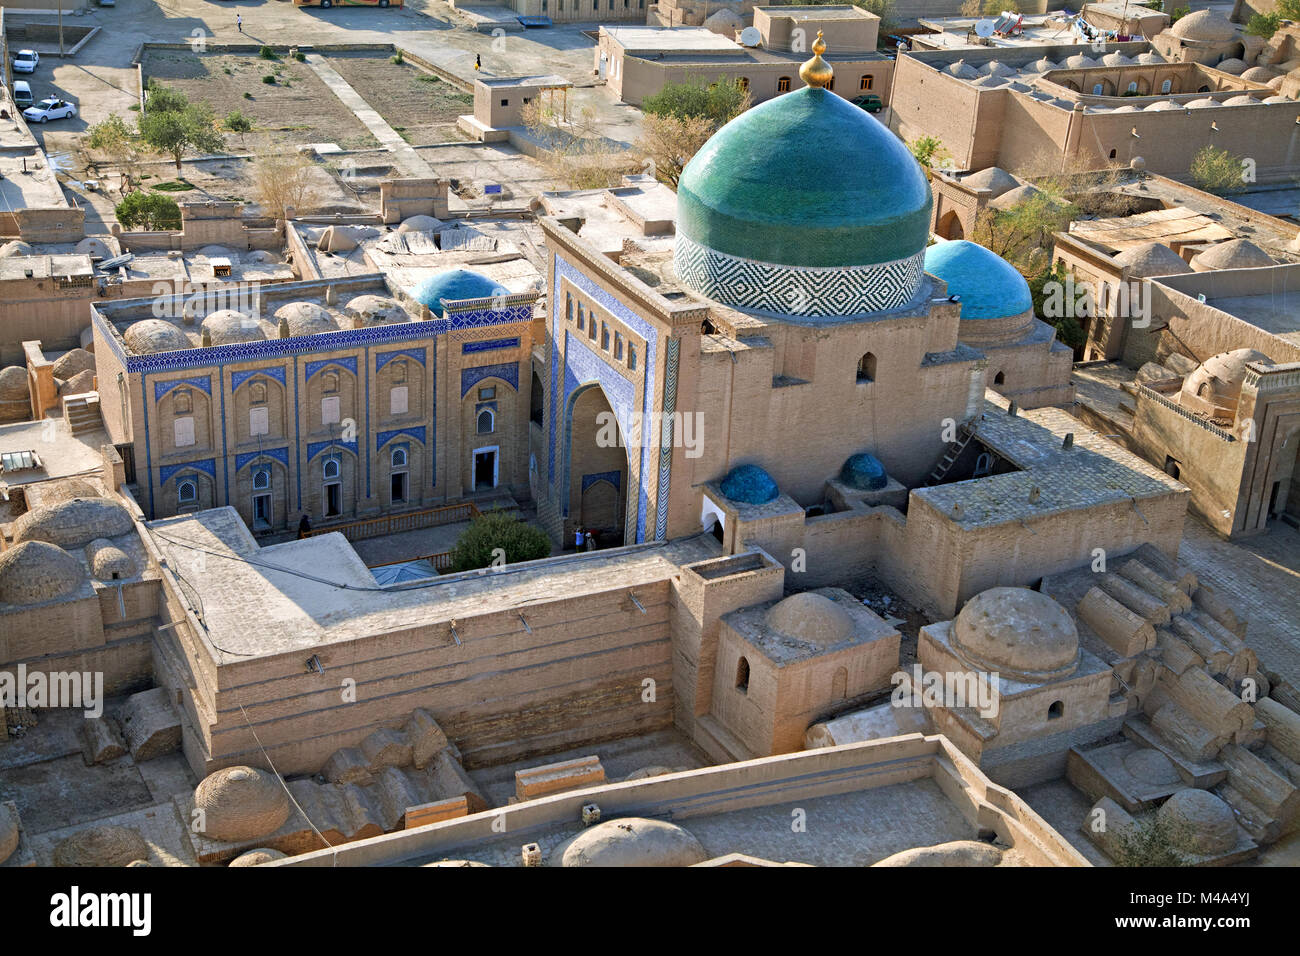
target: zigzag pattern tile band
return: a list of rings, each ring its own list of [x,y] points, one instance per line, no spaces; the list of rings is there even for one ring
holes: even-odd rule
[[[908,258],[870,266],[826,268],[793,267],[741,258],[711,250],[678,232],[673,256],[678,277],[701,294],[734,308],[805,317],[842,317],[895,309],[910,302],[920,286],[923,272],[924,250]]]

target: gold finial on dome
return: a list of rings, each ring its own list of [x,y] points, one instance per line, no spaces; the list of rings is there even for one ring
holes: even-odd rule
[[[808,87],[817,88],[827,88],[833,79],[833,70],[829,63],[823,60],[821,55],[826,51],[826,45],[823,39],[823,32],[819,31],[812,48],[814,56],[800,67],[799,73],[800,77]]]

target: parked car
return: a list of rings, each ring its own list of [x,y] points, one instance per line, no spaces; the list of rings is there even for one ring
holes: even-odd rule
[[[108,7],[115,7],[115,0],[97,0],[99,6]]]
[[[851,102],[855,105],[870,113],[879,113],[883,108],[883,103],[879,95],[873,94],[867,94],[854,98]]]
[[[34,73],[39,61],[39,54],[32,50],[21,50],[16,53],[13,63],[13,71],[20,73]]]
[[[52,119],[73,118],[77,115],[75,106],[63,100],[52,97],[46,99],[23,111],[24,118],[31,122],[44,123]]]
[[[29,82],[21,80],[16,80],[13,85],[12,94],[12,99],[16,108],[22,110],[32,106],[35,103]]]

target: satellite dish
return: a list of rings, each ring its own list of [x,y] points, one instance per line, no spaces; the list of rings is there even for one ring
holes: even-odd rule
[[[752,26],[743,28],[740,34],[740,44],[746,47],[756,47],[760,45],[762,39],[760,31]]]
[[[996,25],[994,21],[989,19],[981,19],[976,22],[974,28],[976,35],[982,38],[987,38],[993,35]]]

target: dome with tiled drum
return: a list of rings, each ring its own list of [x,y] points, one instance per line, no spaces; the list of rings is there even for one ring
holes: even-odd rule
[[[823,87],[831,80],[830,68],[819,56],[825,48],[820,40],[813,46],[817,55],[800,70],[808,86],[752,107],[718,131],[688,163],[679,181],[674,259],[678,278],[700,294],[737,309],[811,318],[850,316],[899,308],[913,301],[921,285],[932,200],[928,180],[907,147],[874,117]]]
[[[422,280],[412,292],[412,297],[438,315],[443,312],[443,301],[453,301],[481,299],[510,294],[504,287],[479,273],[464,269],[456,269],[439,273]]]

